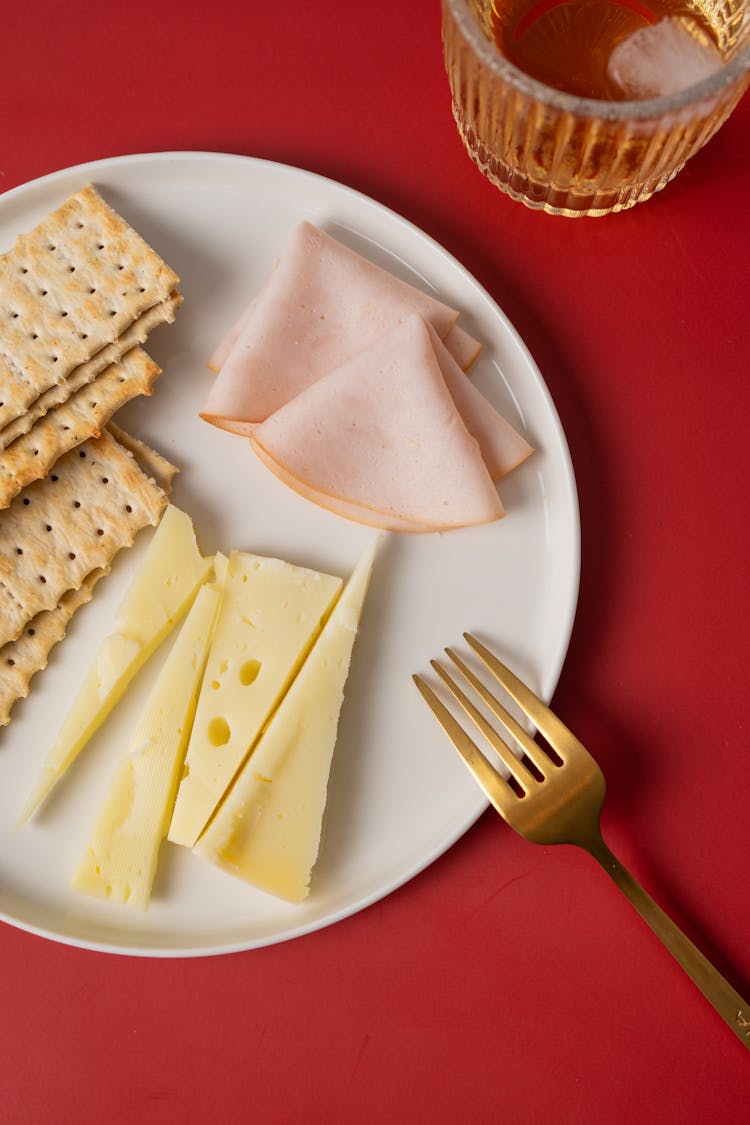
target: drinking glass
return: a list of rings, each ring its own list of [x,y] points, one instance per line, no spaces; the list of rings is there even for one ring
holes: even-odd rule
[[[700,0],[715,34],[723,60],[718,70],[687,88],[668,95],[621,101],[576,96],[538,81],[507,59],[495,44],[493,28],[509,0],[442,0],[444,59],[452,94],[453,112],[461,138],[479,169],[502,191],[532,208],[567,216],[597,216],[629,208],[663,188],[718,129],[733,110],[750,82],[750,15],[745,9],[745,0]]]

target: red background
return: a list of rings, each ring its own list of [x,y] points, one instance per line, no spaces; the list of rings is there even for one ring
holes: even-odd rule
[[[104,6],[85,0],[7,6],[0,41],[0,192],[70,164],[132,152],[184,149],[237,152],[289,163],[341,180],[407,216],[457,256],[507,311],[541,367],[566,428],[578,481],[583,531],[582,594],[570,651],[555,699],[556,709],[598,756],[610,784],[603,825],[614,850],[745,995],[750,997],[749,801],[747,695],[748,636],[747,421],[750,99],[664,193],[623,215],[575,222],[531,212],[495,192],[468,160],[455,133],[441,58],[439,5],[428,0],[271,5],[254,0],[208,4],[171,0]],[[750,1058],[616,891],[582,852],[526,845],[489,812],[446,856],[386,900],[324,931],[268,949],[212,959],[168,961],[122,958],[72,949],[0,925],[0,1115],[8,1125],[249,1120],[285,1123],[349,1122],[680,1123],[748,1120]]]

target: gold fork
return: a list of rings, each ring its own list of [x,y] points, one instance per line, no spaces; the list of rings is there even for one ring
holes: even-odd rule
[[[440,663],[434,660],[430,663],[459,704],[496,752],[511,776],[505,780],[421,676],[412,677],[439,722],[499,814],[523,837],[538,844],[568,843],[585,849],[605,870],[743,1044],[750,1050],[750,1008],[719,972],[648,895],[608,848],[601,835],[600,816],[605,794],[605,781],[602,771],[586,749],[544,703],[476,638],[465,632],[465,639],[492,675],[544,738],[550,750],[545,749],[529,735],[456,653],[448,647],[445,652],[504,729],[524,752],[518,757]]]

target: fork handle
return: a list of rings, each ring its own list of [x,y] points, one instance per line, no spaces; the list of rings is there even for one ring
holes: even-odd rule
[[[598,839],[583,845],[610,876],[630,902],[746,1048],[750,1049],[750,1007],[721,974],[645,891],[611,851],[599,834]]]

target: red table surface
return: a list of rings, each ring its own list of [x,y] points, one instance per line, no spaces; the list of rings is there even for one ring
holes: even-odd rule
[[[749,653],[747,486],[748,360],[748,220],[750,99],[668,188],[647,204],[606,219],[570,221],[532,212],[496,192],[469,162],[455,133],[441,57],[439,5],[425,0],[365,5],[147,2],[110,6],[72,0],[66,5],[7,5],[0,42],[0,191],[74,163],[134,152],[186,149],[234,152],[294,164],[344,182],[407,216],[457,256],[508,313],[540,366],[563,420],[578,481],[582,523],[582,590],[571,646],[554,702],[559,713],[597,755],[609,782],[604,828],[614,850],[743,993],[750,997],[750,898],[747,887],[750,796],[746,675]],[[96,1123],[487,1121],[528,1123],[735,1122],[749,1120],[750,1058],[616,890],[582,852],[527,845],[489,811],[445,856],[403,888],[356,916],[301,939],[248,953],[192,960],[153,960],[88,953],[0,925],[0,1114],[6,1125]]]

